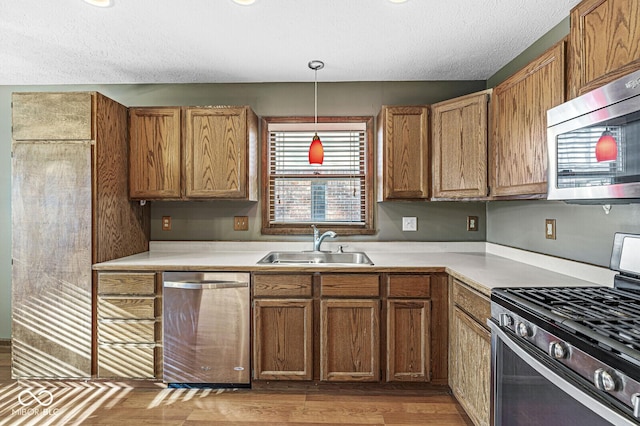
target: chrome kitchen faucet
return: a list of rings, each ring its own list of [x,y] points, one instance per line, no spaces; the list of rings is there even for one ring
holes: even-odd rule
[[[315,252],[320,251],[320,246],[324,239],[328,237],[332,238],[336,238],[337,234],[333,231],[327,231],[320,235],[316,225],[314,224],[310,226],[313,228],[313,251]]]

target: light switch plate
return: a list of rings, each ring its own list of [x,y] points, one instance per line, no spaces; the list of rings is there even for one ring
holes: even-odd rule
[[[249,228],[248,221],[248,217],[246,216],[235,216],[234,219],[234,230],[237,231],[247,231]]]
[[[478,216],[467,216],[467,231],[477,231],[478,229]]]
[[[417,231],[417,217],[403,217],[402,220],[402,231]]]

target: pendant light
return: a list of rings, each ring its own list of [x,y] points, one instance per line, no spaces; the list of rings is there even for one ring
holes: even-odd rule
[[[596,159],[598,162],[611,161],[615,161],[617,158],[618,149],[617,148],[617,143],[612,133],[607,129],[602,133],[596,144],[595,151]]]
[[[316,164],[320,165],[323,163],[324,153],[322,143],[317,134],[317,70],[324,68],[324,62],[317,60],[313,60],[308,63],[310,69],[314,70],[314,96],[315,104],[314,102],[315,134],[310,145],[308,157],[310,164]]]

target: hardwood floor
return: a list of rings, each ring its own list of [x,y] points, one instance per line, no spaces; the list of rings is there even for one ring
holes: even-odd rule
[[[453,397],[442,391],[404,391],[391,395],[380,392],[368,393],[341,390],[337,391],[318,390],[302,391],[185,389],[169,389],[161,384],[123,383],[112,381],[16,381],[10,379],[10,355],[7,348],[0,347],[0,425],[177,425],[294,425],[417,425],[468,426],[472,424]]]

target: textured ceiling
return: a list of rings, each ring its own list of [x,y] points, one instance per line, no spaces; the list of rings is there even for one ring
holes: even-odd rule
[[[327,65],[318,74],[318,81],[486,80],[535,41],[564,19],[579,0],[411,0],[401,5],[385,0],[258,0],[251,6],[240,6],[229,0],[115,0],[111,8],[99,8],[77,0],[3,0],[0,4],[0,85],[62,84],[241,82],[278,82],[313,81],[313,72],[306,65],[312,59],[321,59]]]

